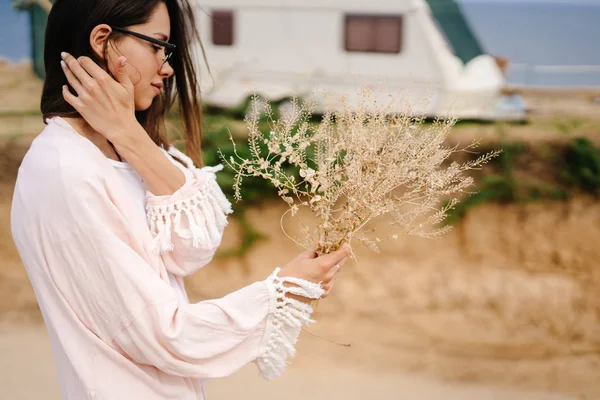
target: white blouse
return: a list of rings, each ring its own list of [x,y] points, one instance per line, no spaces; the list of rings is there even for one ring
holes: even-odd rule
[[[19,169],[11,211],[11,231],[39,304],[53,349],[62,396],[66,400],[96,399],[205,400],[204,388],[198,380],[227,376],[249,363],[255,363],[262,378],[273,379],[280,375],[295,352],[295,345],[302,326],[311,322],[312,307],[285,295],[291,293],[313,299],[320,298],[324,292],[320,285],[295,278],[278,276],[278,268],[269,276],[220,298],[189,304],[183,289],[183,279],[209,263],[220,243],[232,207],[216,183],[216,167],[196,168],[190,159],[172,147],[163,151],[166,157],[185,174],[185,184],[172,195],[156,196],[146,190],[138,175],[125,163],[110,162],[94,144],[80,135],[61,117],[47,119],[48,125],[33,142]],[[183,161],[185,166],[177,162],[173,156]]]
[[[147,188],[142,179],[132,166],[126,162],[120,162],[115,160],[109,159],[119,176],[123,182],[123,187],[127,190],[128,194],[135,203],[135,210],[141,217],[146,218],[145,211],[147,203],[146,198]],[[179,300],[183,303],[188,303],[188,299],[187,294],[182,286],[177,281],[174,274],[168,271],[169,280],[173,288],[176,292]]]

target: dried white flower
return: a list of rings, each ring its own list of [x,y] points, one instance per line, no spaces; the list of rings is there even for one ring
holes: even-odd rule
[[[258,116],[248,119],[250,159],[243,158],[224,160],[236,172],[235,191],[238,201],[242,177],[258,175],[271,181],[279,190],[279,196],[290,205],[291,215],[296,215],[300,207],[308,207],[319,220],[316,227],[304,227],[305,241],[300,244],[321,254],[333,251],[354,238],[360,243],[376,251],[381,238],[368,239],[366,233],[373,233],[376,227],[365,233],[364,225],[384,215],[392,217],[392,226],[402,233],[433,237],[447,232],[449,227],[426,229],[440,223],[457,201],[451,197],[473,184],[473,179],[463,175],[464,172],[479,167],[499,153],[495,152],[486,154],[473,161],[445,166],[445,162],[457,149],[444,147],[444,142],[454,124],[454,120],[438,120],[427,124],[423,119],[395,115],[387,108],[372,100],[371,93],[367,90],[360,92],[360,103],[358,108],[351,107],[346,98],[339,113],[326,113],[319,124],[310,123],[312,104],[293,101],[295,119],[274,120],[270,112],[270,104],[266,105],[271,127],[270,135],[266,138],[258,128]],[[297,183],[295,175],[281,168],[284,161],[296,167],[301,180]],[[267,144],[268,155],[260,154],[258,142]],[[450,202],[442,208],[441,202],[450,198]],[[395,234],[390,237],[397,241],[399,235]],[[473,144],[461,150],[473,149]]]

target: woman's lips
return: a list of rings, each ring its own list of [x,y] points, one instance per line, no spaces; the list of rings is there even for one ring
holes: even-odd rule
[[[156,91],[157,94],[160,93],[160,92],[163,87],[163,83],[161,82],[159,83],[153,83],[152,86]]]

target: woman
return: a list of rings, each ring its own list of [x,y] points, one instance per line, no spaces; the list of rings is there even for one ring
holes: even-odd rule
[[[251,361],[256,363],[262,376],[271,380],[283,371],[303,325],[310,322],[310,299],[325,298],[348,254],[348,248],[317,259],[313,252],[305,252],[264,279],[219,299],[189,304],[182,279],[210,261],[221,239],[230,205],[215,181],[216,167],[202,167],[200,147],[200,116],[196,78],[189,42],[197,36],[191,9],[186,0],[57,0],[49,16],[45,47],[46,76],[41,107],[47,126],[33,143],[20,168],[13,201],[11,224],[14,238],[35,291],[52,342],[63,399],[204,399],[203,379],[229,375]],[[164,133],[164,117],[176,98],[185,127],[187,156],[170,146]]]

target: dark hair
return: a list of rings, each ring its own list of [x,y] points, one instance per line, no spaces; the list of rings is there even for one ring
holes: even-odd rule
[[[76,57],[88,56],[108,72],[105,60],[98,58],[90,46],[90,34],[97,25],[104,24],[123,28],[147,22],[153,12],[161,1],[166,4],[171,22],[171,31],[170,42],[177,46],[176,55],[169,62],[174,71],[174,75],[164,81],[164,93],[156,97],[148,110],[135,112],[137,119],[155,143],[167,147],[169,143],[165,131],[165,117],[178,98],[179,112],[185,131],[186,152],[199,167],[203,165],[201,150],[201,132],[202,115],[197,83],[197,77],[192,58],[191,43],[196,39],[200,43],[192,9],[188,0],[56,0],[49,14],[45,36],[44,60],[46,73],[41,102],[41,109],[44,119],[55,116],[76,117],[80,115],[63,97],[61,87],[68,83],[60,65],[60,53],[64,51]],[[113,31],[111,37],[118,38],[121,33]],[[106,55],[107,46],[103,49]]]

